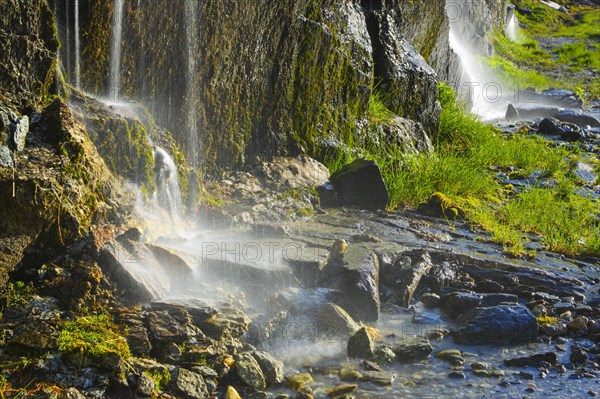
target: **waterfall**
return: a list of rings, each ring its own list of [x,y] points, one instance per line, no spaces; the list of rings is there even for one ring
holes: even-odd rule
[[[80,89],[80,37],[79,14],[79,0],[75,0],[74,5],[75,30],[75,85],[77,89]]]
[[[186,0],[185,8],[186,12],[185,18],[186,30],[187,58],[186,95],[188,140],[187,157],[192,164],[196,164],[197,154],[198,131],[197,122],[197,89],[196,85],[197,65],[196,56],[197,58],[197,49],[198,33],[197,22],[196,5],[194,0]]]
[[[515,14],[513,13],[506,27],[506,33],[509,39],[514,42],[518,42],[520,41],[519,30],[519,25],[518,20]]]
[[[479,42],[469,35],[476,31],[472,26],[465,26],[468,21],[466,17],[470,3],[466,0],[461,3],[452,3],[462,13],[460,18],[450,15],[451,9],[447,8],[450,20],[449,44],[453,51],[458,55],[463,69],[462,84],[458,91],[468,104],[472,105],[471,112],[486,120],[503,118],[506,111],[507,102],[505,97],[509,92],[500,82],[500,80],[481,59],[481,55],[487,55],[487,49],[475,48]]]
[[[154,194],[154,201],[156,205],[168,211],[172,219],[177,219],[182,215],[183,203],[178,178],[177,169],[174,161],[166,151],[158,146],[154,146],[155,170],[155,176],[157,188]]]
[[[109,94],[115,102],[119,102],[119,98],[121,55],[122,28],[123,22],[123,0],[115,0],[112,27],[112,37],[111,60],[110,70],[109,89],[110,93]]]

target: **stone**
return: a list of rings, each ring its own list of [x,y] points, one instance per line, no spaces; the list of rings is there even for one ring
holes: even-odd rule
[[[589,359],[589,355],[580,347],[573,347],[569,358],[569,361],[574,364],[582,364],[586,363]]]
[[[466,321],[466,325],[457,329],[452,332],[454,339],[458,342],[475,344],[508,343],[520,343],[529,342],[536,338],[538,333],[538,324],[536,319],[525,306],[515,306],[501,305],[493,307],[476,308],[470,315]]]
[[[242,398],[234,387],[230,386],[228,386],[225,395],[225,399],[242,399]]]
[[[8,144],[12,144],[12,149],[20,152],[24,150],[29,129],[29,120],[28,116],[24,116],[15,123],[11,125],[9,129],[12,135],[11,140]]]
[[[472,362],[470,365],[471,369],[474,370],[485,370],[489,368],[489,364],[488,363],[480,362]]]
[[[573,331],[578,331],[587,330],[588,318],[584,316],[579,316],[568,323],[567,326],[568,330]]]
[[[348,337],[357,331],[360,327],[345,310],[337,305],[331,303],[327,303],[320,306],[317,316],[317,321],[319,325],[319,331],[324,331],[328,337],[333,337],[337,336]]]
[[[374,343],[371,337],[368,332],[366,327],[362,327],[356,332],[352,335],[348,341],[347,348],[347,353],[348,357],[352,358],[356,358],[369,359],[373,357],[374,353]]]
[[[1,145],[0,146],[0,168],[13,168],[14,165],[11,152],[8,147]]]
[[[346,205],[371,210],[385,209],[389,201],[389,194],[378,165],[375,161],[360,159],[345,166],[338,172],[331,176],[331,182],[335,188],[342,202]]]
[[[299,373],[290,376],[286,378],[286,386],[290,389],[297,391],[303,387],[313,382],[313,379],[310,373]]]
[[[527,120],[532,120],[538,118],[544,118],[555,117],[562,111],[562,107],[547,105],[537,104],[533,103],[529,104],[525,103],[521,103],[508,108],[505,119],[512,121]]]
[[[427,307],[429,308],[433,308],[438,306],[440,301],[440,296],[434,293],[426,293],[422,295],[420,299],[423,304]]]
[[[267,385],[265,377],[255,357],[248,353],[242,353],[236,357],[235,365],[234,365],[237,375],[241,381],[255,390],[260,391],[265,389]]]
[[[193,323],[189,313],[182,308],[174,307],[170,309],[159,311],[152,311],[148,313],[148,330],[150,338],[153,342],[164,343],[171,342],[179,344],[190,342],[199,337],[205,336]]]
[[[167,389],[172,392],[180,398],[185,399],[201,399],[210,398],[206,385],[202,376],[196,373],[179,367],[174,367],[171,372],[171,378],[167,386]]]
[[[394,288],[393,301],[401,307],[408,308],[414,293],[422,279],[433,267],[430,255],[425,251],[417,250],[403,254],[404,256],[395,264],[393,273],[394,285],[390,286]],[[406,258],[410,259],[410,262],[401,262]],[[387,277],[387,282],[391,279]]]
[[[357,244],[349,246],[341,259],[330,259],[320,272],[318,278],[318,286],[333,289],[341,293],[341,297],[336,303],[344,309],[354,320],[366,322],[376,321],[379,316],[380,307],[379,284],[379,265],[377,255],[369,249]]]
[[[317,187],[327,182],[329,178],[329,171],[323,164],[307,156],[302,156],[298,157],[276,157],[268,162],[263,162],[256,168],[256,176],[260,178],[264,183],[270,189],[283,191],[289,189],[311,187]]]
[[[435,357],[444,360],[449,360],[453,356],[462,356],[462,354],[460,350],[456,349],[445,349],[447,350],[442,350],[436,353]]]
[[[495,306],[505,302],[518,303],[518,296],[510,294],[481,294],[470,292],[455,292],[445,295],[441,299],[441,308],[450,315],[455,318],[472,310],[477,307],[484,306]]]
[[[86,395],[85,397],[80,391],[73,387],[71,387],[60,393],[59,398],[60,399],[86,399]]]
[[[464,379],[466,378],[464,373],[460,371],[453,371],[448,374],[449,379],[450,378],[455,379]]]
[[[279,385],[283,383],[284,379],[283,363],[272,356],[266,352],[256,351],[251,354],[255,358],[261,369],[265,378],[266,383],[268,387],[275,386]]]
[[[405,363],[418,362],[427,359],[433,351],[433,348],[431,344],[426,338],[420,337],[408,337],[392,347],[393,352],[396,354],[398,361]]]
[[[326,389],[326,393],[328,397],[334,398],[339,397],[346,395],[351,394],[356,390],[358,386],[355,384],[344,384],[329,388]]]
[[[397,356],[392,349],[392,348],[387,345],[380,345],[375,350],[373,359],[376,363],[383,364],[389,363],[395,360]]]
[[[545,364],[556,365],[558,364],[558,357],[556,352],[545,352],[527,356],[504,360],[505,365],[509,367],[537,367],[541,366]]]
[[[351,382],[357,381],[361,379],[362,378],[362,374],[360,371],[348,368],[343,368],[341,369],[340,370],[340,378],[342,381]]]
[[[137,380],[137,384],[136,393],[137,397],[144,398],[150,398],[154,394],[155,388],[155,384],[152,378],[146,373],[142,373]]]
[[[540,123],[538,129],[540,134],[545,135],[555,136],[559,136],[563,139],[568,140],[577,140],[584,137],[584,134],[579,126],[566,122],[561,122],[555,118],[544,118]]]
[[[395,373],[390,372],[370,371],[365,371],[362,376],[361,381],[370,382],[377,385],[386,386],[392,385],[392,384],[396,377]]]

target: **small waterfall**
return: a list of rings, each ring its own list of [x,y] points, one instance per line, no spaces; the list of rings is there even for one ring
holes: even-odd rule
[[[513,13],[506,27],[506,33],[509,39],[514,42],[519,42],[520,40],[519,29],[519,23],[517,18],[515,14]]]
[[[185,18],[186,30],[187,58],[186,94],[188,139],[187,158],[192,164],[196,164],[196,160],[198,155],[197,150],[198,135],[197,118],[197,89],[196,85],[197,65],[197,52],[198,30],[197,23],[196,2],[193,0],[186,0],[185,8],[186,12]]]
[[[75,0],[74,4],[75,32],[75,85],[77,89],[80,89],[80,39],[79,13],[79,0]]]
[[[468,30],[463,29],[464,19],[457,19],[450,24],[449,43],[451,48],[458,56],[461,62],[463,69],[462,86],[458,90],[467,103],[472,105],[471,112],[479,116],[485,120],[489,120],[504,117],[506,110],[507,102],[505,96],[510,92],[500,83],[500,79],[485,65],[481,59],[481,54],[485,53],[486,49],[472,48],[476,46],[460,32],[468,32]],[[464,2],[463,6],[467,7],[468,2]]]
[[[119,98],[121,57],[121,49],[123,21],[123,0],[115,0],[112,27],[112,38],[111,59],[109,83],[109,95],[115,102],[119,102]]]
[[[166,151],[158,146],[154,146],[155,172],[155,176],[157,188],[154,194],[154,201],[156,205],[168,211],[170,215],[173,219],[178,219],[182,214],[183,204],[178,179],[177,169],[174,161]]]

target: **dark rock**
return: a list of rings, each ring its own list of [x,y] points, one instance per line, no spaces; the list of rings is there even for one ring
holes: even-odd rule
[[[173,342],[179,344],[192,341],[205,335],[194,325],[190,315],[185,309],[178,307],[173,307],[163,311],[152,311],[148,313],[148,330],[152,341],[159,343]]]
[[[175,367],[171,372],[171,378],[167,386],[168,390],[183,399],[201,399],[210,398],[206,385],[202,376],[186,369]]]
[[[318,281],[319,286],[333,289],[338,291],[343,295],[337,303],[354,319],[358,321],[377,321],[380,309],[379,284],[379,265],[377,256],[372,251],[359,245],[350,245],[343,255],[343,259],[330,259],[326,265],[319,274]]]
[[[546,352],[518,358],[508,359],[504,361],[505,365],[509,367],[537,367],[541,366],[545,364],[556,365],[558,364],[558,358],[556,352]]]
[[[540,134],[544,135],[559,136],[572,132],[573,133],[581,132],[581,128],[576,125],[566,122],[562,122],[555,118],[546,118],[541,121],[538,128]]]
[[[382,371],[381,367],[376,363],[368,360],[363,360],[361,363],[362,366],[365,370],[370,371]]]
[[[420,301],[427,307],[431,308],[436,307],[439,305],[440,300],[440,296],[436,294],[432,293],[424,293],[426,294],[421,295]]]
[[[501,305],[501,306],[478,308],[473,311],[466,320],[466,325],[453,331],[453,335],[456,341],[475,344],[508,343],[529,342],[538,336],[538,326],[537,321],[527,308],[523,306],[513,306]]]
[[[329,182],[317,187],[317,192],[319,196],[321,208],[325,208],[335,207],[339,206],[341,201],[336,191],[334,186]]]
[[[347,353],[348,357],[352,358],[356,358],[369,359],[373,357],[374,353],[374,343],[367,330],[366,327],[361,327],[357,332],[352,335],[348,341],[347,348]]]
[[[511,104],[509,104],[507,110],[505,117],[505,119],[512,121],[517,121],[521,120],[519,113],[515,107]]]
[[[400,343],[393,346],[392,350],[396,355],[398,361],[406,363],[421,361],[427,359],[431,355],[433,348],[428,340],[422,337],[416,337],[412,338],[406,338]]]
[[[62,392],[59,396],[59,399],[86,399],[86,397],[79,391],[75,388],[71,387]]]
[[[586,363],[589,359],[589,355],[580,347],[573,347],[569,359],[571,363],[576,364],[581,364]]]
[[[391,363],[392,361],[396,360],[397,356],[388,344],[384,345],[377,346],[375,350],[373,359],[376,363],[381,364]]]
[[[457,317],[470,311],[478,307],[487,307],[499,305],[503,303],[518,303],[518,296],[510,294],[479,294],[471,292],[455,292],[443,296],[441,300],[442,308],[446,312],[453,317]]]
[[[262,371],[266,381],[267,386],[271,387],[279,385],[283,383],[284,379],[283,363],[273,357],[269,354],[265,352],[256,351],[252,353],[252,355],[258,363]]]
[[[328,303],[322,305],[319,309],[317,319],[320,331],[325,331],[327,336],[330,337],[340,336],[347,337],[355,333],[360,327],[360,325],[354,321],[350,315],[340,307],[334,304]]]
[[[260,391],[265,389],[267,385],[263,372],[255,357],[248,353],[242,353],[236,357],[236,361],[234,367],[238,378],[245,384],[255,390]]]
[[[1,145],[0,146],[0,168],[13,168],[14,163],[13,162],[12,155],[8,147]]]
[[[453,371],[448,374],[449,379],[450,378],[455,379],[464,379],[466,378],[464,373],[460,371]]]
[[[385,209],[389,201],[389,195],[379,167],[375,161],[360,159],[345,166],[338,172],[331,176],[331,181],[344,204],[370,210]]]
[[[544,105],[538,104],[524,104],[522,103],[515,106],[510,107],[505,116],[507,120],[515,121],[524,120],[533,120],[537,118],[548,118],[555,117],[561,112],[562,108],[555,106]]]
[[[595,128],[600,127],[600,122],[597,112],[596,115],[572,110],[563,110],[556,115],[556,119],[563,122],[567,122],[578,126],[584,129],[588,126]]]
[[[389,286],[394,289],[393,301],[400,306],[407,308],[412,300],[412,297],[422,278],[431,270],[433,266],[430,255],[426,251],[418,250],[407,253],[394,264],[392,270],[388,271],[391,275],[386,278],[387,281],[393,280],[393,285]]]
[[[137,227],[132,227],[128,229],[123,233],[117,237],[116,236],[116,240],[120,242],[124,245],[127,245],[129,241],[130,242],[140,242],[143,235],[142,231]]]

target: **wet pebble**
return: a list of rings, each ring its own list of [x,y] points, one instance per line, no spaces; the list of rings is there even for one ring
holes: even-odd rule
[[[455,379],[465,379],[465,374],[461,371],[453,371],[448,374],[448,377]]]
[[[471,368],[474,370],[485,370],[489,368],[489,364],[482,362],[472,362],[471,364]]]

